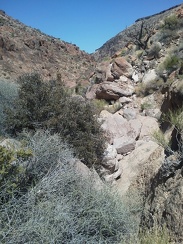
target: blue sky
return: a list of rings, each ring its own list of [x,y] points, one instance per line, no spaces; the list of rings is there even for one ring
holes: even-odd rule
[[[98,48],[102,46],[105,42],[127,27],[133,24],[136,19],[153,14],[182,3],[182,1],[176,0],[28,0],[0,0],[0,9],[4,10],[7,14],[29,26],[39,29],[43,32],[71,43],[75,44],[80,47],[80,49],[90,53],[94,52]]]

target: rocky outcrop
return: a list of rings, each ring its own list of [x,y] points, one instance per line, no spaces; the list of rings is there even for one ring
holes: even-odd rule
[[[118,157],[117,151],[113,145],[108,144],[104,153],[104,156],[102,162],[102,167],[100,171],[101,172],[101,176],[105,179],[105,181],[109,182],[113,182],[115,180],[120,177],[121,173],[121,169],[119,168]]]
[[[74,87],[78,83],[84,85],[89,84],[88,79],[94,69],[96,63],[92,56],[80,50],[77,46],[47,35],[36,29],[27,26],[16,20],[15,20],[8,16],[2,11],[0,14],[1,23],[0,24],[0,79],[14,81],[21,75],[25,73],[39,72],[45,80],[56,79],[57,75],[61,75],[61,78],[67,86]]]
[[[142,141],[138,141],[135,150],[134,150],[128,155],[121,160],[119,162],[119,166],[122,172],[120,179],[116,182],[116,187],[118,191],[121,195],[124,195],[129,189],[137,191],[139,190],[141,193],[145,191],[145,187],[146,183],[147,182],[157,173],[161,165],[164,158],[164,150],[156,143],[151,141],[147,142]]]
[[[112,115],[109,112],[107,116],[102,118],[103,120],[103,122],[101,126],[104,130],[109,135],[111,144],[113,144],[114,143],[117,138],[118,140],[118,144],[120,139],[123,140],[127,141],[127,137],[130,141],[130,139],[136,140],[139,137],[142,124],[141,123],[139,120],[133,120],[127,121],[120,113],[120,111]]]
[[[180,14],[179,13],[183,11],[179,10],[181,5],[178,5],[174,7],[167,10],[154,15],[147,18],[141,18],[137,20],[134,24],[128,27],[124,30],[120,32],[105,43],[99,48],[96,51],[93,55],[94,56],[96,60],[100,61],[107,57],[110,57],[115,56],[116,53],[119,53],[120,50],[122,50],[129,45],[130,42],[131,44],[131,39],[128,34],[129,32],[132,33],[136,31],[138,28],[140,22],[141,24],[141,21],[146,21],[147,25],[151,26],[153,24],[155,27],[156,25],[156,24],[168,15],[176,13],[176,11],[180,11],[178,13],[179,16],[183,16]]]
[[[151,183],[147,189],[147,195],[146,199],[141,223],[143,227],[150,228],[154,226],[161,226],[165,225],[168,229],[170,233],[171,240],[177,243],[183,243],[183,231],[182,233],[183,227],[183,162],[179,161],[176,161],[176,158],[168,158],[156,174],[151,181]]]
[[[134,90],[134,88],[133,87],[121,85],[117,83],[113,82],[107,82],[107,81],[98,85],[97,89],[96,90],[96,98],[99,99],[112,100],[116,100],[123,96],[131,96],[133,94]]]
[[[130,63],[128,63],[123,57],[119,57],[115,59],[112,65],[111,70],[112,75],[117,79],[121,78],[119,77],[122,76],[126,76],[127,78],[131,78],[133,73],[133,69]]]

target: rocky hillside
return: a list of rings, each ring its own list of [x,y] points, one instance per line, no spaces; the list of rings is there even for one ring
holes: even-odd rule
[[[63,41],[51,36],[46,35],[39,30],[29,27],[6,15],[4,11],[0,11],[0,79],[2,80],[6,79],[13,80],[24,73],[38,72],[46,79],[55,79],[58,73],[60,74],[63,80],[70,86],[75,86],[78,82],[86,84],[87,78],[90,74],[95,64],[94,59],[88,54],[81,50],[75,45]]]
[[[130,32],[136,33],[137,29],[139,29],[139,25],[140,25],[142,21],[145,21],[148,27],[149,26],[156,25],[159,21],[169,15],[175,11],[179,8],[179,5],[177,5],[169,9],[153,15],[152,16],[148,16],[143,18],[139,18],[134,24],[122,31],[112,38],[105,43],[98,49],[97,49],[95,53],[93,54],[96,60],[100,60],[100,61],[108,57],[110,57],[114,55],[115,53],[120,51],[131,43],[131,38],[129,35]]]
[[[98,115],[91,117],[97,118],[108,139],[98,172],[103,180],[112,184],[115,190],[123,197],[134,192],[142,198],[142,210],[139,214],[137,222],[144,228],[160,228],[164,226],[168,229],[170,236],[168,237],[170,243],[183,243],[183,210],[182,206],[183,196],[183,115],[183,4],[158,14],[137,20],[135,24],[123,31],[103,45],[98,51],[91,56],[81,51],[75,46],[43,34],[12,19],[1,12],[1,22],[0,49],[1,79],[14,78],[25,72],[39,71],[47,79],[54,78],[59,74],[68,85],[73,86],[80,82],[89,86],[84,97],[78,96],[71,97],[80,99],[80,104],[85,104],[87,99],[96,104]],[[86,166],[84,171],[80,168],[81,174],[85,174]],[[86,150],[86,142],[81,146]],[[71,110],[67,109],[72,118]],[[98,62],[94,61],[93,55]],[[80,116],[83,120],[82,112]]]
[[[98,106],[102,108],[100,115],[100,120],[102,127],[110,137],[110,141],[103,160],[102,176],[107,181],[111,181],[122,196],[130,190],[133,192],[139,190],[144,197],[144,209],[141,218],[142,225],[149,228],[164,225],[169,229],[172,240],[182,244],[183,240],[182,230],[183,228],[182,209],[183,196],[182,153],[183,127],[183,111],[182,107],[183,103],[183,4],[162,13],[148,18],[142,18],[129,28],[110,40],[93,55],[98,59],[98,63],[94,73],[90,80],[91,85],[86,94],[87,99],[95,100]]]

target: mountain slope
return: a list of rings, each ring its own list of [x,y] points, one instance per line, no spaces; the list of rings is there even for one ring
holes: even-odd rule
[[[149,26],[156,25],[159,21],[172,13],[174,13],[180,6],[181,5],[177,5],[169,9],[153,15],[152,16],[148,16],[143,18],[139,18],[135,23],[126,29],[122,31],[112,38],[105,43],[98,49],[96,51],[93,55],[94,56],[96,60],[100,61],[107,57],[111,57],[112,56],[117,52],[124,48],[130,41],[131,43],[131,39],[128,34],[129,33],[136,31],[141,23],[141,21],[146,21],[147,25]]]
[[[80,50],[77,46],[60,40],[51,36],[46,35],[39,30],[29,27],[6,15],[4,11],[0,11],[0,79],[8,79],[13,80],[23,73],[38,72],[46,79],[52,79],[56,78],[57,74],[60,74],[63,80],[70,86],[74,86],[78,82],[85,83],[95,64],[94,58],[88,54]]]

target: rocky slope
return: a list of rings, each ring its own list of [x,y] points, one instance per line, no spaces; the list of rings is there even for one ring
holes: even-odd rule
[[[38,72],[46,79],[55,79],[58,73],[61,75],[63,81],[65,81],[67,85],[74,86],[78,83],[87,83],[88,77],[92,71],[95,64],[94,59],[88,54],[81,50],[75,45],[63,41],[51,36],[49,36],[36,29],[31,28],[8,16],[2,11],[0,11],[0,80],[7,79],[14,80],[20,75],[24,73]]]
[[[144,210],[141,220],[142,226],[150,228],[164,225],[170,230],[171,241],[178,243],[182,243],[183,239],[182,231],[183,227],[182,210],[183,195],[182,154],[182,115],[183,86],[183,4],[162,13],[146,19],[142,18],[129,28],[110,40],[99,49],[94,55],[98,62],[97,66],[93,75],[90,79],[90,86],[86,94],[87,99],[99,100],[104,109],[101,111],[100,120],[103,128],[111,138],[102,163],[103,167],[101,173],[106,181],[111,181],[122,196],[129,191],[139,191],[144,197]],[[162,140],[161,133],[168,139],[171,146],[166,146]],[[173,117],[167,122],[163,122],[168,115],[170,110]],[[160,130],[155,136],[154,132]]]
[[[183,4],[151,17],[139,19],[136,23],[113,38],[103,45],[93,56],[98,60],[96,64],[92,57],[81,51],[75,46],[45,35],[12,19],[1,12],[0,56],[1,78],[15,78],[24,72],[39,71],[46,79],[55,78],[56,74],[61,74],[63,80],[72,87],[78,82],[88,83],[89,87],[84,98],[95,101],[101,111],[99,120],[103,129],[108,135],[109,139],[101,166],[101,177],[107,181],[111,182],[122,196],[130,191],[138,191],[143,197],[144,210],[141,219],[142,226],[149,227],[166,225],[170,232],[172,240],[181,244],[183,240],[182,230],[183,229],[182,212],[183,193],[182,156],[182,120],[182,112],[177,109],[182,107],[183,95]],[[170,110],[176,117],[175,121],[164,122],[163,117],[168,114]],[[162,134],[169,140],[170,146],[166,146]],[[154,140],[152,134],[161,129]]]
[[[108,58],[112,56],[117,52],[118,52],[127,46],[131,41],[131,39],[128,34],[129,32],[133,32],[137,30],[141,21],[146,21],[147,23],[147,25],[156,25],[159,21],[172,13],[178,9],[180,5],[177,5],[169,9],[153,15],[148,17],[140,18],[132,25],[127,28],[119,33],[115,36],[113,37],[105,43],[99,48],[96,51],[93,55],[95,58],[95,59],[100,61],[106,58]]]

